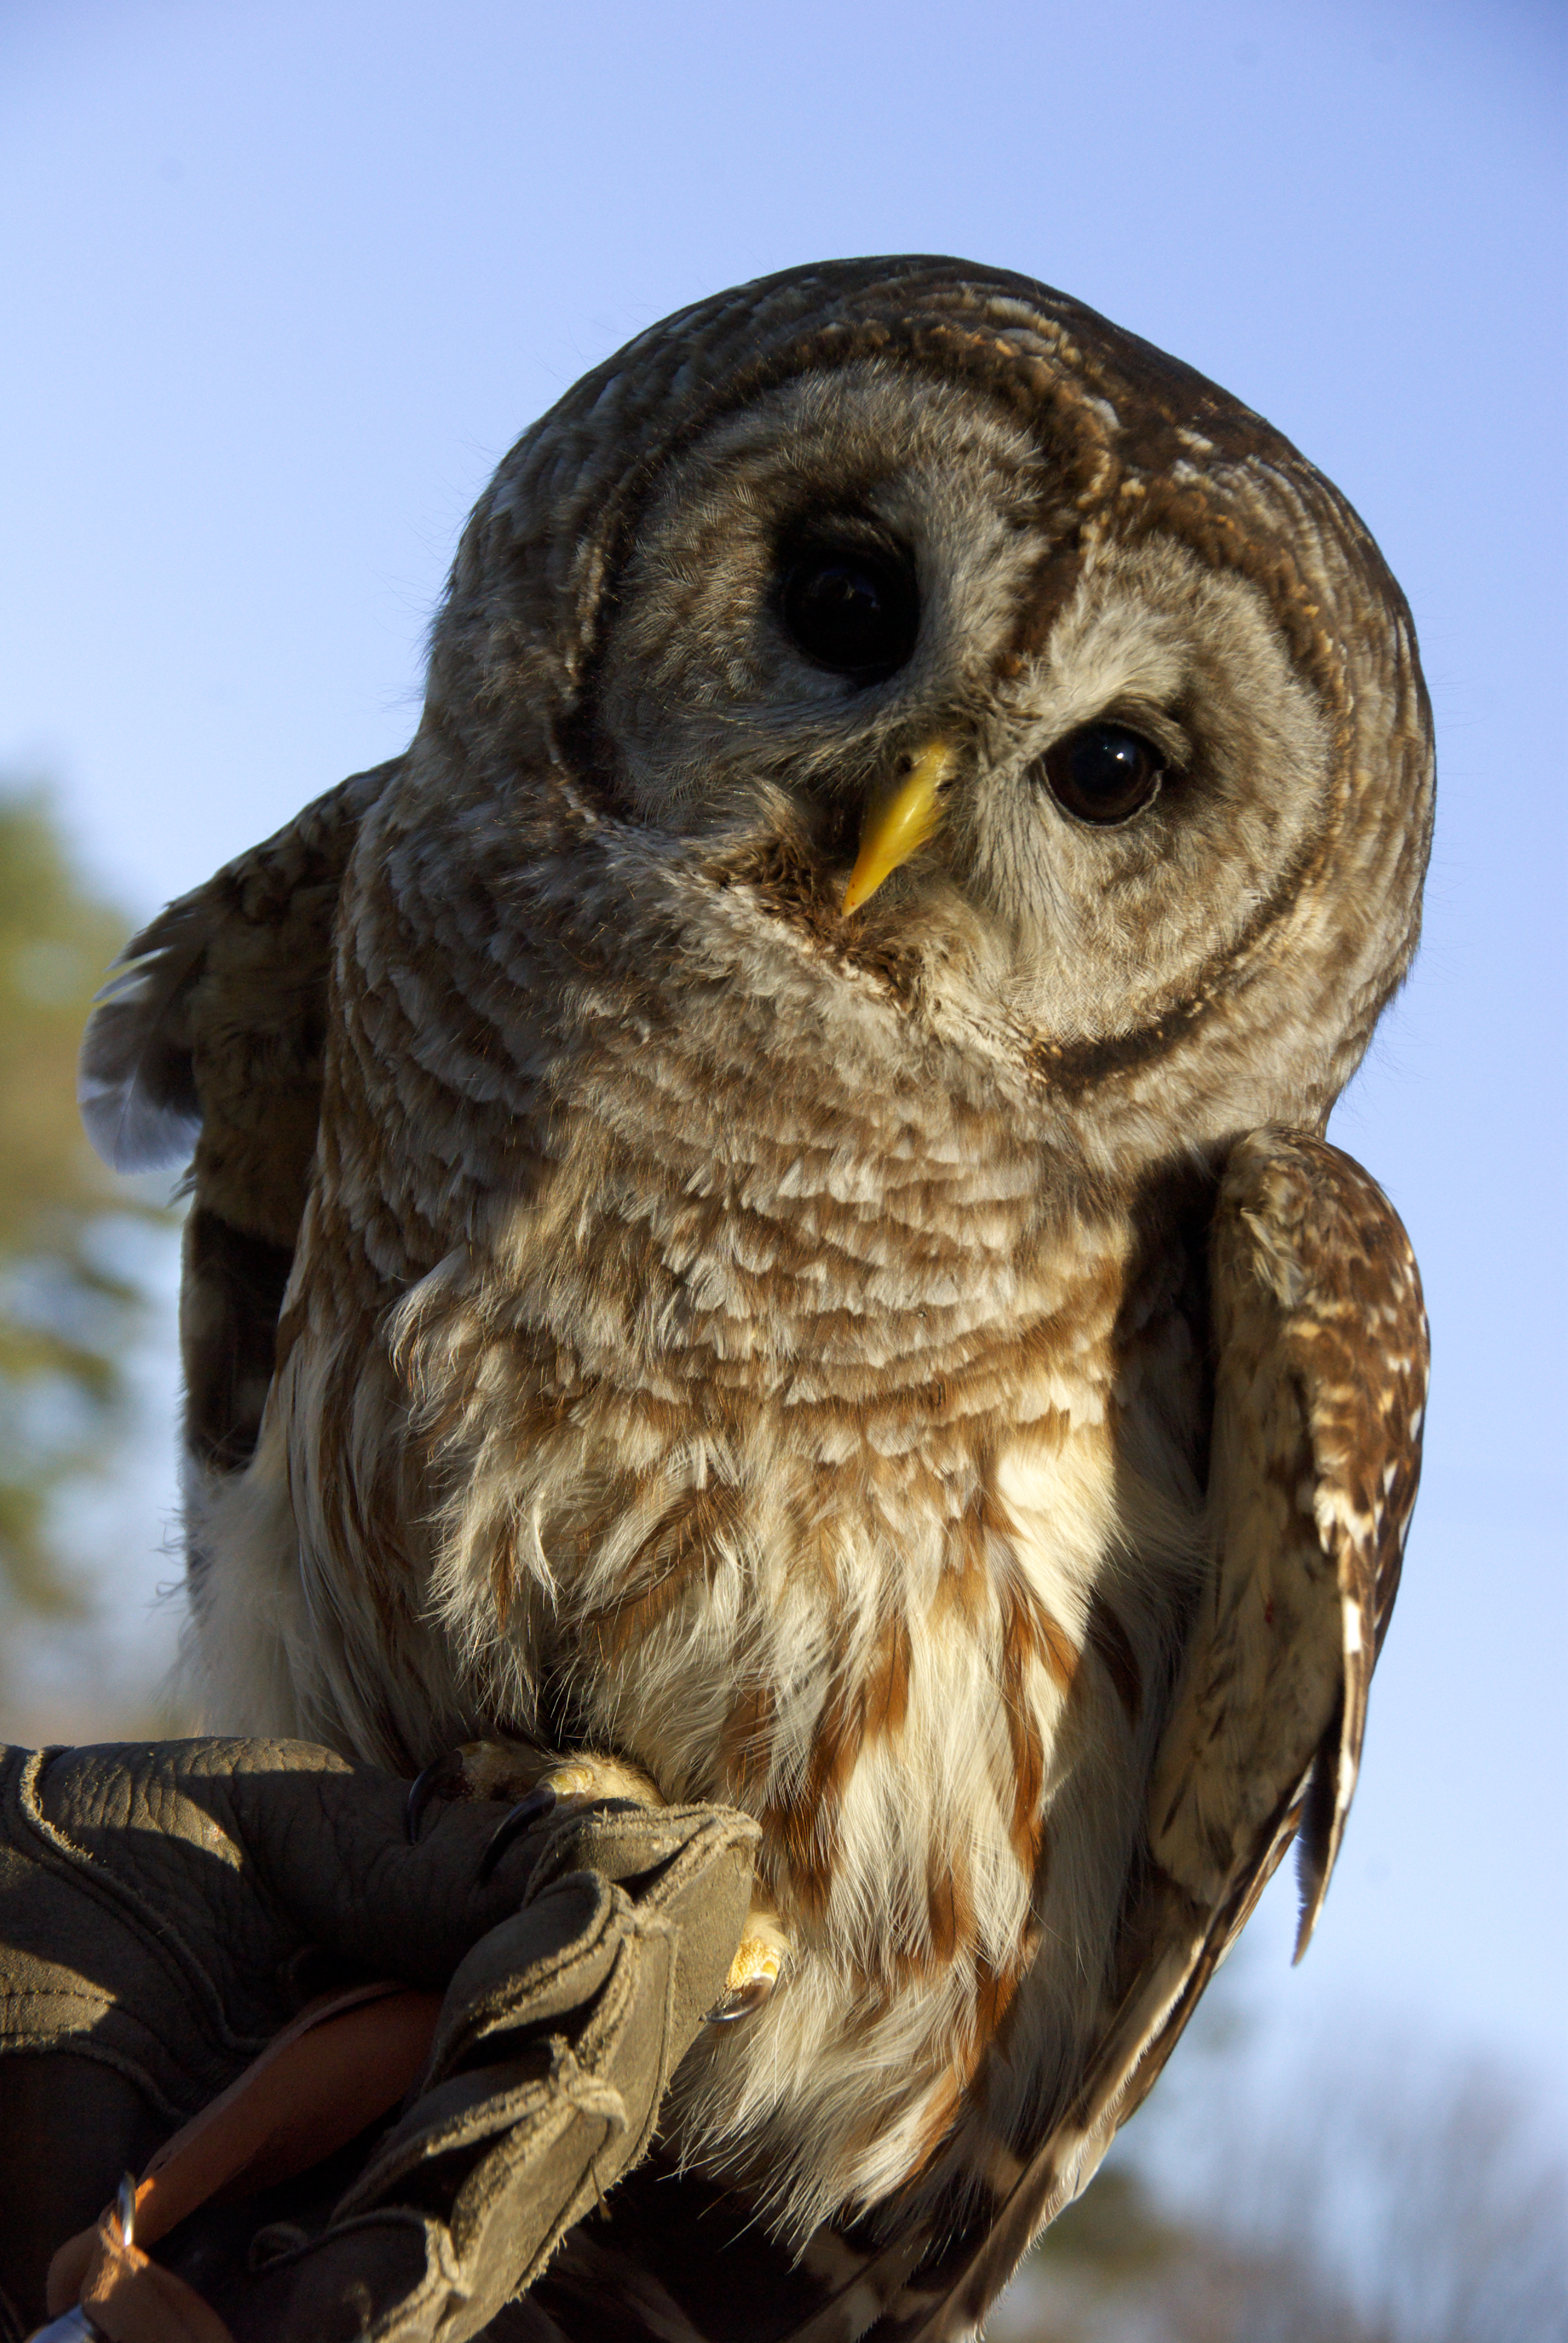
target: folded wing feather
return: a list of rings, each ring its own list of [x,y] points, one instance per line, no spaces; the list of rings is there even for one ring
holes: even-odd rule
[[[79,1095],[86,1132],[106,1161],[125,1172],[189,1163],[193,1207],[187,1226],[181,1315],[190,1444],[199,1462],[223,1471],[248,1458],[271,1371],[273,1339],[317,1144],[334,917],[347,864],[365,813],[398,767],[397,760],[347,780],[305,809],[294,821],[164,911],[127,947],[90,1021],[80,1056]]]

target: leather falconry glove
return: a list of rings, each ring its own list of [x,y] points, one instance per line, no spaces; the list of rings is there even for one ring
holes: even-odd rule
[[[542,2269],[562,2235],[645,2152],[668,2077],[725,1984],[748,1907],[756,1826],[729,1809],[608,1807],[541,1816],[487,1866],[498,1809],[448,1805],[414,1845],[405,1836],[406,1785],[305,1743],[207,1740],[5,1755],[0,1770],[0,2339],[16,2343],[47,2316],[119,2343],[434,2343],[472,2338]]]

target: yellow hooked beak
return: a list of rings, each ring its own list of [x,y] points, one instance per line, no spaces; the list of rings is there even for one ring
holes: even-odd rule
[[[847,916],[870,898],[892,871],[907,860],[934,834],[941,820],[940,791],[955,763],[955,750],[946,739],[938,738],[916,754],[912,769],[877,799],[868,813],[860,836],[857,859],[847,885],[841,908]]]

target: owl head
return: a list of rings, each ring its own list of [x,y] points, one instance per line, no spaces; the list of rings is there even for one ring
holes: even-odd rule
[[[1432,804],[1431,726],[1408,610],[1367,532],[1338,492],[1271,427],[1208,381],[1082,307],[1030,280],[941,258],[844,261],[787,272],[699,305],[651,329],[579,383],[506,458],[467,529],[436,631],[426,723],[402,789],[452,794],[499,823],[548,798],[634,867],[679,872],[808,960],[820,986],[879,987],[909,1028],[1010,1069],[1091,1155],[1179,1141],[1203,1151],[1271,1120],[1320,1128],[1414,951]]]

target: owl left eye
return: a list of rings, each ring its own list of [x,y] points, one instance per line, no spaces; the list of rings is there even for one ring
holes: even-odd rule
[[[920,625],[919,595],[910,562],[893,552],[851,546],[817,545],[799,551],[784,570],[779,606],[784,627],[798,649],[814,663],[861,684],[882,679],[907,664],[914,650]]]
[[[1125,728],[1109,723],[1086,726],[1055,744],[1043,758],[1044,779],[1060,806],[1077,820],[1103,827],[1121,824],[1145,809],[1158,793],[1165,774],[1165,760],[1161,751],[1143,737]]]

